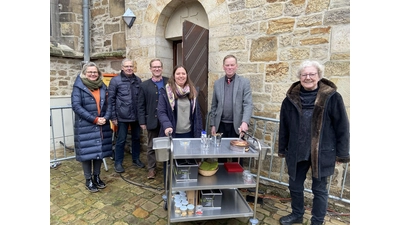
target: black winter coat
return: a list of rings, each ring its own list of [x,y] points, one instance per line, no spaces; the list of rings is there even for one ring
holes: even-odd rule
[[[112,156],[112,131],[110,127],[110,123],[108,119],[110,118],[110,113],[107,109],[107,88],[104,83],[100,89],[100,115],[98,112],[96,101],[91,92],[83,83],[79,75],[78,75],[73,86],[73,90],[71,96],[72,108],[75,114],[74,127],[74,139],[76,159],[78,161],[84,161],[96,159],[101,159]],[[106,124],[100,126],[94,123],[96,117],[103,117],[107,119]]]
[[[140,84],[140,88],[138,102],[138,116],[140,125],[146,125],[147,130],[152,130],[157,128],[159,122],[157,113],[157,109],[159,100],[159,93],[157,85],[150,78]],[[163,76],[164,88],[167,83],[169,78]]]
[[[172,137],[175,137],[176,125],[177,119],[176,121],[177,116],[177,100],[175,100],[175,108],[173,111],[168,99],[167,94],[165,88],[161,88],[160,92],[158,108],[158,118],[160,122],[160,129],[159,136],[161,137],[165,136],[165,128],[172,127],[174,132],[172,133]],[[192,138],[200,138],[203,127],[202,122],[202,118],[200,106],[196,98],[195,104],[196,104],[194,112],[190,113],[191,128]],[[192,109],[193,105],[191,101],[190,105],[190,109]]]
[[[312,176],[318,178],[330,176],[334,173],[335,165],[335,161],[345,163],[350,161],[350,143],[349,122],[344,103],[340,94],[336,91],[337,87],[334,83],[326,79],[322,78],[318,84],[319,88],[316,99],[312,117],[311,128],[311,158]],[[296,170],[298,146],[299,128],[302,111],[302,107],[300,97],[300,80],[290,87],[282,104],[280,114],[279,145],[279,151],[278,153],[280,157],[285,157],[290,178],[294,180],[296,176]]]
[[[111,120],[117,119],[118,121],[125,122],[133,122],[138,120],[137,107],[137,101],[139,93],[139,87],[142,80],[133,73],[134,80],[133,78],[132,84],[130,80],[122,70],[119,74],[111,79],[108,87],[109,95],[109,105],[111,113]]]

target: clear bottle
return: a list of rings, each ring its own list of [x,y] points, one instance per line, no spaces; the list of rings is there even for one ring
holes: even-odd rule
[[[201,133],[201,144],[203,148],[204,146],[207,141],[207,132],[203,130]]]

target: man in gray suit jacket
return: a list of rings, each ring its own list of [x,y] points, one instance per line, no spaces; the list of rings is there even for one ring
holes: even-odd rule
[[[211,107],[210,122],[211,130],[211,134],[219,133],[223,133],[223,137],[239,137],[241,131],[247,131],[251,116],[252,116],[253,106],[251,88],[249,79],[240,76],[236,73],[238,65],[236,57],[232,55],[226,55],[223,60],[223,67],[225,72],[225,76],[217,80],[214,84],[214,88]]]

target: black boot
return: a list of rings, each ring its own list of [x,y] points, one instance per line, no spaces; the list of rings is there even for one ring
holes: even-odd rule
[[[98,192],[98,188],[97,187],[92,181],[92,179],[86,179],[86,188],[91,192]]]
[[[106,185],[100,178],[99,175],[93,175],[93,183],[98,187],[96,188],[103,189],[107,186]]]
[[[295,223],[302,224],[303,220],[303,216],[297,216],[293,214],[289,214],[289,215],[281,217],[279,220],[280,224],[283,225],[291,225]]]

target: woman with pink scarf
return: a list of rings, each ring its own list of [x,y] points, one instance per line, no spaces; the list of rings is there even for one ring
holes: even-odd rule
[[[170,132],[173,138],[199,138],[203,129],[201,110],[197,99],[198,93],[193,83],[189,78],[186,70],[183,65],[179,65],[174,68],[172,77],[169,80],[165,87],[160,90],[160,93],[158,107],[158,116],[161,126],[159,137],[167,136]]]

